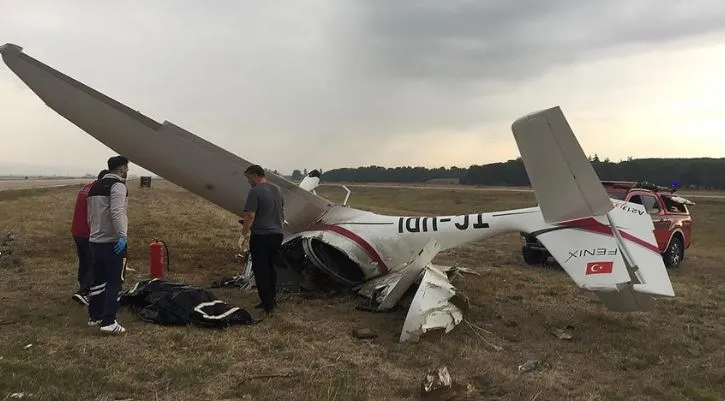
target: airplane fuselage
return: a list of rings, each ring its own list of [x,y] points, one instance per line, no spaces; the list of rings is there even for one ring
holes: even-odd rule
[[[331,247],[343,254],[359,267],[359,272],[349,274],[341,281],[350,285],[360,284],[365,281],[403,269],[406,265],[431,239],[435,239],[441,251],[501,234],[513,232],[527,231],[533,227],[541,227],[544,222],[538,207],[520,209],[489,213],[478,213],[436,216],[394,216],[362,211],[336,205],[324,215],[318,223],[304,231],[286,238],[285,242],[300,240],[307,243],[303,246],[310,258],[322,269],[335,276],[334,267],[330,265],[322,266],[325,262],[315,256],[314,242],[323,243],[317,246],[318,253],[325,247]]]

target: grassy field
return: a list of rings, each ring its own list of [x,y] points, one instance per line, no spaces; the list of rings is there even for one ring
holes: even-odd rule
[[[86,326],[87,312],[69,298],[76,288],[75,250],[69,232],[76,187],[0,191],[0,234],[15,232],[11,255],[0,259],[0,400],[8,399],[11,393],[22,393],[31,400],[384,400],[417,399],[425,371],[447,365],[460,394],[458,400],[725,400],[725,250],[718,235],[725,224],[725,200],[703,199],[693,208],[695,240],[681,268],[671,272],[677,298],[659,301],[654,314],[618,314],[605,311],[592,295],[576,288],[568,277],[557,270],[522,266],[519,237],[510,235],[464,247],[439,255],[436,262],[462,265],[480,271],[481,276],[468,276],[456,286],[466,292],[472,304],[467,320],[442,339],[408,346],[396,342],[407,310],[379,315],[355,310],[355,297],[307,300],[290,297],[281,301],[279,312],[256,325],[235,327],[221,331],[189,327],[162,327],[142,322],[124,310],[118,319],[129,331],[121,337],[104,337]],[[156,236],[168,242],[171,256],[169,279],[202,286],[237,272],[234,256],[239,227],[236,217],[168,183],[156,182],[147,191],[130,184],[130,266],[126,286],[146,277],[148,244]],[[508,209],[536,204],[532,193],[440,190],[432,191],[357,187],[350,198],[351,206],[387,213],[451,213]],[[221,299],[255,313],[256,295],[235,289],[213,290]],[[375,340],[358,340],[350,334],[355,327],[368,327],[380,333]],[[520,374],[517,367],[531,358],[541,361],[537,370]],[[325,187],[324,194],[338,201],[345,195],[342,189]],[[571,340],[561,339],[554,333],[561,328],[573,336]],[[489,344],[501,345],[504,350],[496,351]]]

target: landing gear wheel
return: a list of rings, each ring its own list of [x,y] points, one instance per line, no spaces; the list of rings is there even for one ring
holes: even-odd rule
[[[663,259],[664,263],[667,268],[675,268],[679,266],[684,258],[684,248],[682,239],[678,236],[675,236],[671,241],[667,249],[663,255]]]
[[[554,258],[549,255],[546,255],[548,256],[544,258],[544,263],[543,261],[544,266],[550,269],[555,270],[560,270],[562,269],[561,265],[557,262],[555,258]]]
[[[546,258],[543,251],[533,249],[523,246],[522,249],[522,253],[525,263],[529,265],[541,265],[545,262]]]

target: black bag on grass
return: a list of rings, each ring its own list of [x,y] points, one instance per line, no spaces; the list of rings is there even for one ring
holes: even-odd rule
[[[210,291],[179,283],[174,283],[158,279],[140,281],[131,288],[122,292],[120,296],[119,305],[128,307],[135,312],[140,319],[152,323],[166,325],[183,325],[194,324],[207,327],[220,328],[235,325],[248,325],[256,322],[247,311],[241,308],[232,306],[220,300]]]

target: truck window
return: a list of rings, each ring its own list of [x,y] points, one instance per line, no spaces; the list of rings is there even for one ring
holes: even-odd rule
[[[655,196],[643,194],[635,194],[630,197],[629,202],[642,205],[644,206],[647,213],[652,214],[659,213],[660,209],[659,204]]]
[[[629,202],[642,205],[643,203],[640,197],[640,195],[634,195],[630,197]]]
[[[670,212],[677,213],[687,213],[687,209],[686,209],[685,205],[675,202],[669,197],[667,196],[663,196],[662,198],[666,209]]]
[[[640,195],[643,204],[646,210],[649,214],[653,214],[661,212],[660,211],[660,207],[655,196],[649,195]]]

